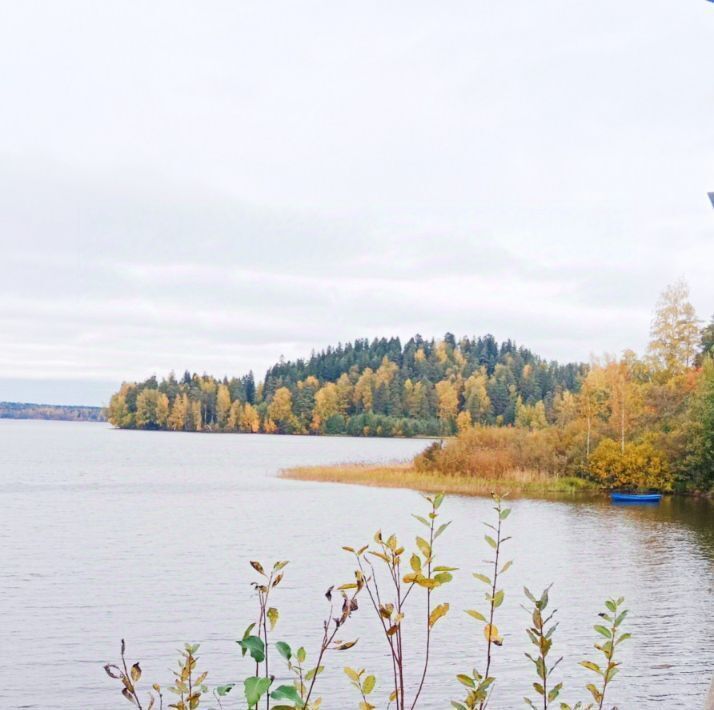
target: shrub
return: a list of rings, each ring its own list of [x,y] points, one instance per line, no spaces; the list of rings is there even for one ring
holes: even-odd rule
[[[626,443],[624,448],[612,439],[606,438],[599,443],[591,458],[589,470],[594,478],[609,488],[640,488],[645,489],[655,487],[667,489],[671,488],[672,478],[667,462],[649,441],[642,441],[638,443]]]
[[[449,475],[459,475],[498,480],[508,478],[515,472],[528,472],[543,476],[571,475],[578,468],[574,459],[575,454],[565,441],[566,432],[555,429],[530,430],[525,428],[477,426],[465,430],[456,438],[443,445],[433,445],[415,458],[415,467],[420,471],[435,471]]]

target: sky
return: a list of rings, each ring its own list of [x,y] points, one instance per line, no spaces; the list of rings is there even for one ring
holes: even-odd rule
[[[513,339],[549,359],[588,360],[593,354],[645,348],[654,304],[666,284],[685,277],[701,319],[714,314],[714,212],[706,194],[714,187],[714,5],[703,0],[513,0],[261,2],[0,1],[0,400],[104,405],[120,382],[187,369],[221,376],[263,371],[281,356],[290,359],[357,337],[479,335]]]

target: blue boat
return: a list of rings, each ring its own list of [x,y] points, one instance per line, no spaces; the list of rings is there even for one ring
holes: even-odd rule
[[[639,503],[659,503],[662,497],[662,493],[638,493],[616,492],[611,492],[611,500],[614,502]]]

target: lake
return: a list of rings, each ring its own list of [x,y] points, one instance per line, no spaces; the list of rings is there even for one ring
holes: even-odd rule
[[[407,459],[427,445],[425,441],[118,431],[104,424],[0,420],[0,519],[3,658],[0,687],[0,707],[63,710],[128,708],[101,665],[118,660],[120,638],[127,638],[129,660],[141,660],[145,680],[168,683],[176,649],[185,641],[201,642],[199,667],[208,670],[211,686],[250,674],[252,664],[241,657],[235,642],[255,615],[248,560],[291,560],[273,601],[282,614],[274,638],[305,646],[313,659],[319,642],[328,586],[351,579],[353,566],[340,546],[366,544],[376,529],[398,533],[410,547],[421,526],[408,514],[425,508],[416,492],[279,479],[280,468],[310,464]],[[557,673],[566,683],[563,700],[586,699],[582,686],[593,679],[576,662],[595,655],[593,626],[607,596],[626,596],[632,640],[623,644],[623,667],[609,698],[622,709],[701,707],[714,667],[714,507],[706,501],[667,499],[659,507],[620,507],[603,500],[516,500],[506,525],[514,566],[504,578],[506,598],[496,621],[506,641],[495,653],[493,708],[521,708],[533,678],[525,632],[523,584],[535,591],[552,582],[551,600],[560,621],[552,657],[566,656]],[[455,521],[442,538],[441,563],[461,568],[452,583],[434,593],[436,602],[450,601],[451,613],[434,628],[432,672],[420,708],[445,708],[462,693],[453,675],[482,664],[484,643],[480,628],[461,610],[482,605],[483,589],[471,576],[487,553],[481,521],[489,518],[491,502],[482,498],[449,497],[442,507],[445,519]],[[326,710],[356,707],[358,701],[341,669],[347,664],[378,673],[377,706],[386,707],[388,657],[365,599],[341,638],[361,638],[353,649],[328,656],[322,688]],[[420,631],[408,644],[421,643]]]

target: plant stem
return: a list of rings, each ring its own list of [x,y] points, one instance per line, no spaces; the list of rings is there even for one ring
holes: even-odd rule
[[[615,644],[617,628],[614,622],[617,617],[617,612],[613,612],[613,621],[610,628],[611,636],[610,640],[611,646],[609,652],[604,653],[608,662],[607,668],[603,680],[603,686],[598,710],[602,710],[604,702],[606,690],[610,680],[610,672],[615,649]]]
[[[127,680],[131,683],[131,692],[139,710],[144,710],[138,697],[130,674],[127,668],[125,657],[125,642],[122,638],[121,645],[121,657],[122,663]]]
[[[373,565],[368,561],[372,574],[371,578],[366,575],[362,563],[362,559],[356,554],[358,566],[364,577],[365,581],[365,587],[371,602],[384,631],[388,644],[390,648],[393,668],[393,680],[397,706],[397,710],[399,710],[398,690],[396,656],[393,643],[391,638],[388,634],[388,628],[380,611],[381,603],[381,599]],[[374,594],[369,584],[370,578],[374,586]]]
[[[501,539],[501,501],[498,500],[496,508],[498,516],[497,532],[494,565],[494,569],[491,592],[491,596],[489,620],[489,630],[487,642],[487,652],[485,673],[483,677],[488,679],[491,662],[492,636],[493,622],[495,610],[494,600],[496,592],[498,573],[498,567]],[[483,701],[480,706],[480,710],[484,710],[487,701]]]
[[[430,620],[431,612],[431,588],[427,588],[427,622],[426,639],[425,658],[423,670],[418,688],[410,710],[414,710],[419,697],[422,691],[427,673],[429,663],[431,628]],[[431,579],[433,549],[434,539],[434,524],[435,518],[431,517],[430,534],[429,542],[431,554],[427,563],[427,577]],[[432,513],[436,512],[432,504]]]

